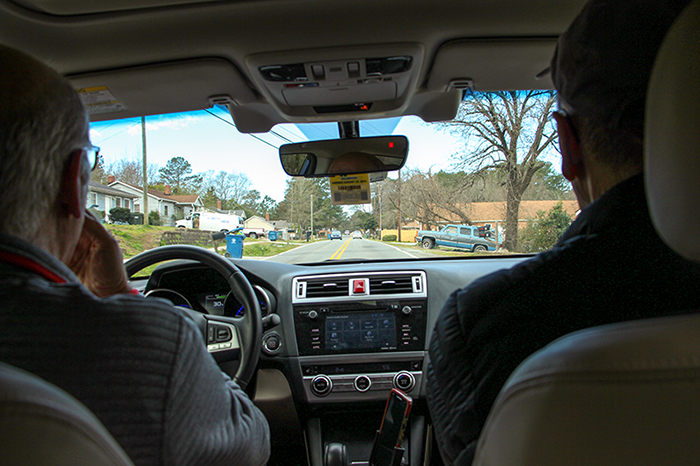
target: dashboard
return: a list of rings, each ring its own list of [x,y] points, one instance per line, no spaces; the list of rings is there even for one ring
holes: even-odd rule
[[[263,338],[254,400],[266,415],[272,430],[273,446],[277,435],[288,438],[290,430],[297,429],[311,450],[319,452],[336,436],[345,442],[349,432],[364,428],[362,419],[354,426],[345,419],[365,409],[375,410],[370,415],[380,418],[381,410],[391,388],[399,388],[414,399],[414,422],[426,417],[424,372],[427,366],[429,339],[440,310],[451,293],[496,270],[512,267],[530,256],[500,256],[502,257],[447,258],[392,261],[336,262],[309,265],[287,264],[263,260],[231,259],[252,284],[261,306],[263,318]],[[207,314],[234,317],[246,312],[237,298],[231,293],[225,279],[212,269],[192,261],[177,260],[159,264],[149,279],[135,279],[132,285],[149,296],[169,299],[174,304]],[[322,460],[311,455],[311,464],[322,464]],[[365,450],[354,453],[358,458],[368,454]],[[236,370],[222,367],[230,376]],[[372,444],[370,439],[352,444]]]

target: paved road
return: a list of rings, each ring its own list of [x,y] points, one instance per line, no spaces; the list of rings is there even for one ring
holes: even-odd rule
[[[384,243],[362,239],[353,239],[345,236],[342,241],[328,240],[323,240],[307,244],[275,256],[267,258],[267,260],[286,263],[307,263],[327,261],[359,260],[364,259],[382,260],[391,259],[407,259],[419,257],[431,257],[430,253],[425,253],[419,250],[409,251]]]

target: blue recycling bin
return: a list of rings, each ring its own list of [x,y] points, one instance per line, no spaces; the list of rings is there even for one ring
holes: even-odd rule
[[[278,235],[277,231],[269,231],[268,234],[268,239],[271,241],[275,241],[278,239]]]
[[[242,258],[244,235],[237,233],[241,230],[239,229],[233,230],[226,235],[226,251],[225,257],[238,258]]]

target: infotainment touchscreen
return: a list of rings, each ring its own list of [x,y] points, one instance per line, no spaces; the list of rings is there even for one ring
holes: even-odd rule
[[[326,350],[347,350],[360,349],[393,350],[397,348],[397,333],[395,317],[394,313],[388,312],[366,313],[359,312],[353,313],[329,315],[325,321],[325,344]]]

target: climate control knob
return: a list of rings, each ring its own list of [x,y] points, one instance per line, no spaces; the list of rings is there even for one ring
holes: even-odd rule
[[[355,378],[354,382],[354,386],[357,391],[361,392],[365,392],[369,390],[371,386],[371,379],[364,375],[362,375]]]
[[[393,383],[394,387],[401,390],[406,392],[411,390],[415,384],[415,378],[410,372],[402,371],[395,375],[393,379]]]
[[[318,375],[312,379],[311,385],[311,389],[314,394],[321,397],[329,394],[332,388],[332,383],[329,377],[322,375]]]

